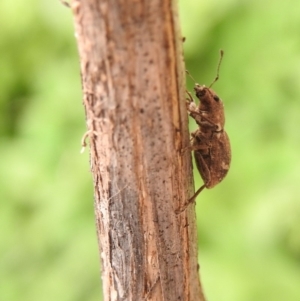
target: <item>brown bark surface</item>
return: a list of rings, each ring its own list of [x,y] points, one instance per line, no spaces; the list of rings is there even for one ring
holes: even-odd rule
[[[176,215],[175,211],[187,201],[193,193],[193,186],[190,151],[182,155],[181,150],[189,144],[185,98],[184,68],[182,50],[182,38],[179,30],[177,8],[172,0],[72,0],[71,7],[73,11],[80,58],[85,109],[90,143],[91,170],[94,178],[95,210],[102,265],[102,275],[104,300],[155,300],[162,301],[189,300],[193,301],[204,300],[200,285],[197,264],[197,243],[194,205],[189,206],[186,211]]]

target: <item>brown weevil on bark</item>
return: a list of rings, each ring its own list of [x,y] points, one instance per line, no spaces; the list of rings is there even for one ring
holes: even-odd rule
[[[199,127],[195,132],[191,133],[191,145],[188,149],[193,150],[197,168],[204,182],[204,183],[188,201],[180,211],[183,211],[199,194],[204,188],[212,188],[223,180],[229,170],[231,159],[231,155],[230,142],[227,134],[224,129],[225,118],[223,102],[211,88],[211,86],[219,79],[219,70],[223,55],[222,49],[217,71],[217,76],[209,87],[202,85],[202,86],[196,83],[194,87],[195,95],[200,101],[199,106],[195,103],[190,93],[188,91],[187,108],[190,116],[195,120]]]

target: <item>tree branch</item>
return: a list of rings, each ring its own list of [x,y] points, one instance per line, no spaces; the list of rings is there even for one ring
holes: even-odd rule
[[[73,0],[70,5],[73,11],[80,58],[85,109],[90,143],[91,168],[94,180],[95,202],[95,210],[102,263],[103,292],[105,300],[204,300],[199,281],[197,265],[197,244],[194,206],[190,206],[180,214],[174,214],[193,194],[193,184],[190,152],[182,154],[181,150],[189,144],[185,98],[184,66],[182,52],[182,38],[179,30],[177,9],[172,0],[133,0],[129,1],[113,0]]]

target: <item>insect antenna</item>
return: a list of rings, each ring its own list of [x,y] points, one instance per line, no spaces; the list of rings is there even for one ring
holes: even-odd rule
[[[214,83],[219,79],[219,74],[220,66],[223,58],[224,52],[221,48],[220,53],[220,57],[219,62],[217,68],[217,74],[215,78],[211,84],[210,84],[209,88],[211,88]]]
[[[193,77],[188,70],[186,70],[186,74],[194,81],[195,84],[196,82],[196,81]]]

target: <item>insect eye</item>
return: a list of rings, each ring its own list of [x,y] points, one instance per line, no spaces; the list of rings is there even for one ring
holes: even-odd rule
[[[221,99],[216,95],[213,96],[214,100],[219,101]]]

